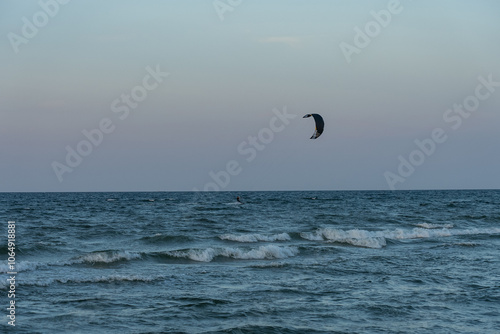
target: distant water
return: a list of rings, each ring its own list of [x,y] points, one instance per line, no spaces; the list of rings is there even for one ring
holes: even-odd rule
[[[15,332],[22,333],[485,333],[500,333],[500,191],[382,191],[318,192],[120,193],[0,193],[0,213],[2,224],[0,270],[3,278],[0,285],[1,333],[13,330],[7,323],[7,221],[16,220],[17,253],[16,323]],[[235,202],[238,194],[245,204]]]

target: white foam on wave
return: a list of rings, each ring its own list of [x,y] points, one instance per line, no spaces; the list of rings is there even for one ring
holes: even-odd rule
[[[90,253],[68,261],[54,262],[50,263],[23,261],[18,262],[14,265],[14,269],[11,269],[9,264],[5,260],[0,266],[0,274],[14,271],[15,272],[31,271],[46,266],[60,266],[84,263],[92,264],[101,263],[111,263],[124,260],[132,260],[141,258],[141,254],[127,251],[104,251],[98,252]]]
[[[222,257],[247,260],[258,259],[282,259],[294,256],[298,254],[298,249],[295,247],[282,247],[274,245],[265,245],[267,246],[262,246],[256,249],[244,250],[237,248],[218,248],[196,249],[192,249],[184,251],[177,251],[167,252],[168,255],[180,258],[186,258],[194,261],[203,262],[211,262],[216,257]]]
[[[381,248],[387,245],[386,239],[400,240],[424,238],[451,237],[449,236],[495,234],[500,233],[500,228],[486,229],[481,229],[477,228],[466,230],[454,230],[446,228],[438,229],[415,228],[411,230],[406,230],[398,229],[391,231],[387,230],[383,231],[371,231],[354,229],[352,230],[344,230],[328,228],[321,228],[314,232],[304,232],[299,235],[304,239],[315,241],[322,241],[344,243],[350,244],[355,246],[371,248]]]
[[[100,276],[92,278],[84,279],[55,279],[55,282],[64,283],[107,283],[121,281],[126,281],[133,282],[131,281],[150,282],[156,280],[164,276],[159,276],[149,277],[137,275],[111,275],[109,276]]]
[[[315,241],[321,241],[325,240],[332,242],[346,243],[355,246],[370,248],[381,248],[386,246],[386,240],[383,236],[377,235],[373,232],[362,230],[347,230],[347,231],[336,229],[324,228],[326,229],[318,229],[315,233],[309,232],[301,233],[300,236],[305,239]]]
[[[126,282],[152,282],[158,280],[166,279],[168,277],[160,275],[152,276],[127,275],[111,275],[107,276],[101,276],[85,278],[61,278],[39,279],[32,281],[28,280],[24,281],[21,281],[21,284],[27,286],[39,286],[46,287],[52,284],[57,283],[63,284],[74,283],[80,284],[93,283],[103,283]]]
[[[100,252],[96,252],[87,254],[82,256],[71,262],[72,263],[87,263],[91,264],[100,263],[111,263],[124,260],[131,260],[140,258],[142,256],[138,253],[126,251],[102,251]]]
[[[416,226],[427,229],[439,229],[448,228],[452,228],[455,226],[452,224],[435,224],[423,223],[419,223],[421,224],[416,224]]]
[[[226,240],[247,243],[262,242],[262,241],[266,242],[279,241],[288,241],[292,238],[286,233],[282,233],[280,234],[269,235],[253,234],[245,234],[241,235],[225,234],[218,237],[222,240]]]
[[[0,273],[5,273],[14,271],[15,272],[20,272],[34,270],[38,268],[39,267],[47,265],[44,263],[25,261],[21,261],[15,264],[13,270],[11,269],[9,264],[8,264],[6,260],[3,264],[0,264]]]

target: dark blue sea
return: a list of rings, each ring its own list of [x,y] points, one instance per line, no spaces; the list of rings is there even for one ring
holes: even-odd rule
[[[217,192],[212,193],[174,192],[52,193],[0,193],[1,241],[1,332],[32,333],[425,333],[500,333],[500,191],[492,190],[445,191]],[[8,221],[15,221],[15,327],[9,324],[9,299]],[[243,205],[235,200],[240,195]]]

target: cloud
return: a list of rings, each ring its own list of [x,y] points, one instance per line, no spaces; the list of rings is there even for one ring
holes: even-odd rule
[[[272,43],[285,44],[292,47],[295,47],[299,45],[301,41],[299,38],[290,36],[273,36],[275,37],[270,37],[264,38],[260,40],[259,41],[263,43]]]

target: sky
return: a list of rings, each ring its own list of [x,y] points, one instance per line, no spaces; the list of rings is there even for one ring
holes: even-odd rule
[[[471,189],[500,189],[500,131],[500,2],[464,0],[376,1],[213,0],[199,1],[63,0],[17,1],[0,1],[0,192],[49,191],[344,190]],[[312,112],[323,115],[326,131],[316,140],[309,139],[314,131],[314,119],[301,117]]]

